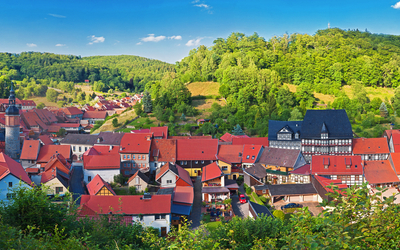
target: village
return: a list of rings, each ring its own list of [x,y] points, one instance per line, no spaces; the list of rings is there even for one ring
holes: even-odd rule
[[[400,130],[388,130],[379,138],[356,138],[345,110],[307,110],[303,121],[269,121],[268,137],[252,137],[227,133],[218,139],[211,136],[169,136],[167,125],[146,129],[134,129],[127,133],[112,131],[88,134],[96,121],[104,121],[106,117],[121,113],[141,100],[143,95],[136,95],[110,101],[101,96],[96,97],[97,104],[93,106],[37,109],[34,101],[16,99],[12,89],[9,99],[0,99],[0,122],[2,129],[0,136],[0,162],[1,168],[0,181],[0,201],[13,202],[13,188],[22,186],[28,188],[48,186],[48,196],[62,196],[70,191],[79,207],[79,216],[93,218],[106,214],[120,214],[127,223],[137,222],[158,229],[161,236],[165,236],[174,227],[180,227],[188,218],[193,228],[199,227],[201,221],[207,223],[230,219],[235,216],[255,218],[262,215],[273,216],[273,211],[281,210],[287,214],[292,213],[299,207],[308,207],[312,215],[317,215],[327,208],[317,206],[321,201],[333,199],[327,194],[336,186],[340,190],[367,182],[370,194],[377,193],[377,187],[388,188],[381,198],[399,193],[398,186],[400,182]],[[199,119],[196,124],[200,126],[209,120]],[[60,134],[62,128],[65,132]]]

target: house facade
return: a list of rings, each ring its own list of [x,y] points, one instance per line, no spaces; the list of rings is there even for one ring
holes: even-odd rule
[[[239,176],[243,174],[243,171],[241,166],[242,164],[243,146],[241,145],[219,145],[218,156],[218,164],[224,173],[227,179],[236,180]]]
[[[224,199],[229,199],[230,195],[230,191],[225,185],[225,179],[224,174],[216,162],[214,162],[204,167],[201,180],[202,182],[202,200],[206,202],[221,201],[226,200]]]
[[[136,191],[140,192],[145,191],[148,186],[150,181],[148,177],[149,176],[147,176],[139,170],[134,174],[134,175],[129,178],[128,182],[128,186],[131,187],[135,187],[136,189]]]
[[[150,171],[150,149],[152,137],[151,133],[136,134],[130,133],[126,133],[122,138],[119,151],[122,169],[121,173],[126,176],[129,176],[133,174],[138,170],[145,171]]]
[[[269,128],[268,133],[269,147],[275,148],[292,149],[301,150],[301,140],[300,136],[302,121],[281,121],[269,120],[269,125],[268,123]]]
[[[307,162],[311,161],[313,155],[352,155],[352,144],[353,134],[351,125],[345,110],[307,110],[306,114],[302,123],[300,136],[301,140],[301,150]]]
[[[60,141],[60,145],[67,145],[71,146],[72,153],[73,155],[72,160],[74,161],[78,161],[82,160],[82,155],[89,149],[94,145],[97,140],[97,136],[96,135],[84,134],[68,134]]]
[[[100,146],[96,145],[90,149],[82,155],[83,160],[84,182],[89,183],[98,175],[105,181],[110,183],[114,181],[114,176],[121,173],[121,165],[119,151],[117,147],[110,148],[110,146]]]

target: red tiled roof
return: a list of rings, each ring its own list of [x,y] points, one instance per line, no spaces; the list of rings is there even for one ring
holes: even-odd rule
[[[151,143],[150,160],[150,161],[154,161],[154,157],[158,157],[158,162],[176,162],[176,140],[172,139],[153,139]]]
[[[78,123],[57,123],[57,126],[64,128],[67,128],[71,127],[76,128],[82,126]]]
[[[261,151],[262,147],[262,145],[244,145],[243,148],[243,152],[242,163],[255,163],[257,160],[257,158]]]
[[[105,111],[86,111],[83,115],[82,119],[105,119],[107,115],[107,112]]]
[[[143,133],[141,134],[146,133],[148,133],[146,134],[150,133],[150,129],[140,129],[136,130],[131,130],[130,133]]]
[[[175,191],[174,193],[173,202],[183,203],[192,204],[194,199],[194,191],[193,187],[189,186],[176,186],[174,190]]]
[[[57,153],[62,155],[65,159],[69,160],[71,157],[71,149],[70,145],[45,145],[41,147],[39,155],[37,159],[38,164],[39,163],[43,163],[43,162],[47,163],[53,155],[57,154]]]
[[[82,195],[81,200],[81,208],[79,213],[81,216],[88,215],[95,215],[88,213],[105,214],[111,214],[109,213],[117,214],[136,215],[141,214],[145,215],[150,214],[167,214],[171,213],[171,195],[152,195],[150,199],[141,199],[144,197],[140,195],[108,196]],[[81,209],[85,205],[89,210],[85,209]]]
[[[27,168],[24,170],[28,173],[39,173],[39,170],[41,169],[37,168]]]
[[[175,165],[178,171],[179,178],[181,179],[190,185],[193,186],[193,183],[188,172],[189,171],[187,171],[183,168],[178,165]]]
[[[84,153],[82,157],[83,157],[84,170],[85,169],[119,169],[120,167],[120,158],[119,151],[118,147],[113,146],[110,151],[110,146],[95,145]]]
[[[212,163],[203,167],[202,178],[202,182],[208,181],[222,176],[223,178],[224,174],[215,161]]]
[[[61,181],[61,183],[67,187],[68,186],[69,176],[69,175],[65,173],[58,168],[54,168],[52,169],[44,172],[40,174],[41,178],[41,183],[46,183],[55,178],[56,178]]]
[[[321,176],[315,175],[315,179],[323,186],[326,191],[331,192],[334,190],[326,186],[336,186],[340,189],[344,189],[348,188],[347,184],[343,184],[341,180],[332,180]]]
[[[168,136],[168,139],[213,139],[211,135],[207,136]]]
[[[51,145],[55,143],[52,141],[48,135],[41,135],[40,134],[39,139],[44,145]]]
[[[162,139],[167,139],[168,135],[168,126],[165,126],[161,127],[152,127],[150,128],[150,132],[152,132],[155,138],[156,137],[162,137]]]
[[[174,165],[171,165],[168,161],[167,163],[163,165],[160,169],[159,173],[156,176],[155,180],[159,180],[159,178],[160,178]],[[178,174],[176,173],[175,173],[176,175]]]
[[[248,144],[261,145],[265,147],[268,147],[269,145],[268,138],[266,137],[259,137],[257,138],[232,138],[232,145],[241,145]]]
[[[218,152],[218,139],[181,139],[177,141],[177,161],[186,160],[216,160],[217,158],[216,156]]]
[[[40,141],[38,140],[24,140],[20,158],[22,160],[35,160],[39,157],[38,156],[40,145]]]
[[[24,182],[30,185],[32,182],[24,169],[21,165],[21,164],[17,162],[2,152],[0,152],[0,180],[2,180],[7,176],[10,174]]]
[[[219,146],[218,155],[218,159],[220,159],[220,160],[230,164],[236,163],[240,163],[242,162],[243,146],[244,145],[221,145]]]
[[[220,137],[220,141],[221,140],[225,142],[232,142],[232,139],[235,138],[250,138],[249,136],[245,135],[233,135],[229,133],[225,133],[224,135]]]
[[[400,175],[400,152],[396,152],[398,153],[391,153],[390,155],[391,161],[392,159],[393,166],[397,174]]]
[[[32,100],[20,100],[22,106],[36,106],[35,102]]]
[[[312,174],[325,175],[363,175],[363,168],[362,163],[361,156],[344,156],[322,155],[312,155],[311,168]],[[350,165],[350,168],[347,168],[346,165]],[[325,168],[325,165],[328,165],[328,168]]]
[[[113,195],[117,195],[116,194],[110,185],[102,179],[100,175],[97,174],[93,179],[92,181],[87,184],[87,187],[89,195],[95,195],[104,187],[106,187]]]
[[[311,173],[311,168],[310,164],[307,164],[303,166],[296,169],[292,171],[290,171],[290,174],[295,174],[306,175],[310,175]]]
[[[380,184],[389,183],[400,182],[400,181],[393,169],[389,161],[387,160],[380,160],[378,161],[365,161],[364,175],[366,179],[366,181],[370,184]]]
[[[141,134],[125,133],[121,140],[120,148],[120,153],[144,153],[148,154],[150,151],[151,140],[152,134]]]
[[[54,154],[50,159],[48,163],[44,165],[45,171],[49,171],[51,169],[56,168],[65,173],[65,174],[69,174],[71,166],[61,154]]]
[[[62,108],[63,112],[67,115],[71,116],[74,115],[79,115],[84,113],[79,109],[75,107],[65,107],[67,108]]]
[[[365,138],[353,139],[353,154],[387,154],[390,152],[386,138],[380,137],[382,138]]]

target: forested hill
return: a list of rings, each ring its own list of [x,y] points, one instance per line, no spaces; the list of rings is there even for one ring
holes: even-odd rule
[[[144,86],[149,82],[161,79],[165,72],[169,72],[174,71],[174,65],[159,61],[141,57],[124,55],[122,56],[106,56],[84,57],[68,55],[59,55],[50,53],[24,52],[20,54],[0,53],[0,71],[6,72],[12,78],[16,80],[21,80],[27,77],[38,79],[44,79],[56,81],[83,82],[87,79],[92,83],[97,82],[96,89],[106,91],[110,88],[127,89],[138,92],[144,90]]]

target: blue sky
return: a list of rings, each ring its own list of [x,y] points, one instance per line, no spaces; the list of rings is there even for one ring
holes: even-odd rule
[[[20,0],[18,1],[2,1],[0,19],[0,52],[19,53],[25,51],[35,51],[86,56],[101,55],[137,55],[173,63],[188,55],[190,50],[200,45],[212,46],[214,40],[220,37],[226,38],[233,32],[240,32],[250,35],[256,32],[267,40],[273,36],[280,36],[286,33],[306,33],[312,35],[319,29],[326,29],[329,22],[333,28],[368,30],[373,33],[380,33],[400,35],[400,0],[388,1],[384,0],[374,1],[343,1],[339,0],[293,1],[286,0],[264,1],[253,0],[245,1],[232,0],[228,1],[190,0],[186,1],[169,0],[165,1],[116,0],[77,1],[73,0],[63,1],[56,0],[44,1]]]

